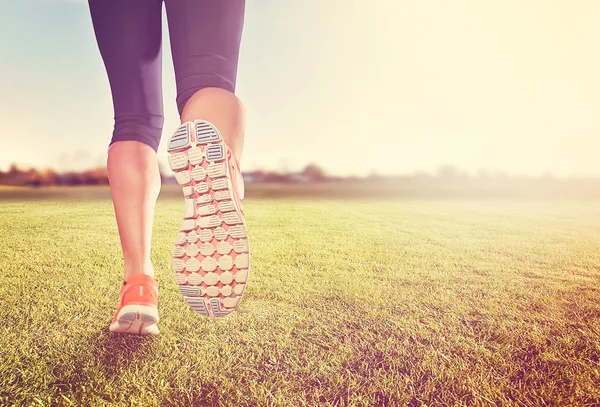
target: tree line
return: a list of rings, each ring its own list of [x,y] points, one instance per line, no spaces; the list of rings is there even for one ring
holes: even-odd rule
[[[0,171],[0,185],[23,186],[31,186],[35,187],[50,186],[102,185],[109,185],[108,176],[106,167],[99,167],[82,171],[72,171],[58,172],[52,169],[21,168],[13,164],[6,172]],[[258,170],[244,173],[244,177],[250,181],[259,182],[283,182],[306,181],[322,181],[328,179],[324,171],[318,166],[314,164],[309,164],[302,171],[295,173],[283,173]],[[168,183],[175,182],[174,176],[166,174],[161,170],[161,177],[163,182]]]

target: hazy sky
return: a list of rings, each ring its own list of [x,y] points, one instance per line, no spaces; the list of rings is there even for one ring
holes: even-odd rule
[[[296,170],[313,160],[333,174],[402,173],[430,171],[448,163],[472,172],[482,168],[523,174],[600,175],[600,74],[600,0],[451,0],[248,0],[238,79],[238,95],[245,103],[248,116],[247,141],[242,165],[246,169],[260,168]],[[87,2],[75,0],[0,0],[0,167],[5,168],[12,162],[60,169],[89,167],[104,163],[113,123],[113,113],[108,83],[93,34]],[[169,136],[178,125],[172,65],[166,28],[164,32],[164,83],[165,125],[160,152],[163,161]]]

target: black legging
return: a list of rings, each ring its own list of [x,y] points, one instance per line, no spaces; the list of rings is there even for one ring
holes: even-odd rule
[[[115,125],[111,143],[123,140],[138,140],[158,150],[163,124],[162,86],[161,77],[161,21],[163,0],[89,0],[89,6],[98,45],[107,71],[112,93]],[[244,18],[245,0],[165,0],[177,90],[177,104],[180,115],[188,99],[198,90],[209,87],[221,88],[234,93],[235,89],[239,51]]]

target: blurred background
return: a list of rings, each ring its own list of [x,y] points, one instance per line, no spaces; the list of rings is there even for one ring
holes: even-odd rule
[[[416,196],[491,196],[596,197],[600,195],[599,125],[600,91],[600,56],[596,49],[600,31],[600,3],[593,0],[560,1],[545,0],[486,2],[471,0],[442,1],[358,0],[262,0],[248,2],[241,51],[237,93],[247,107],[247,138],[242,166],[250,195],[309,194]],[[107,77],[96,45],[86,0],[0,0],[0,181],[2,194],[13,194],[24,186],[34,194],[48,193],[56,185],[106,185],[104,164],[113,124],[112,102]],[[179,122],[166,18],[163,18],[163,73],[165,124],[159,155],[165,185],[175,182],[166,162],[166,143]]]

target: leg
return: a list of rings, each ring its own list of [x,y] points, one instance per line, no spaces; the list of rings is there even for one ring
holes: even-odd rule
[[[167,0],[166,4],[178,93],[177,101],[182,123],[169,142],[169,162],[178,182],[182,186],[185,199],[184,219],[173,252],[174,277],[186,303],[194,310],[205,316],[222,317],[232,312],[239,304],[247,283],[250,270],[247,231],[242,207],[243,183],[238,161],[243,149],[243,111],[241,103],[234,94],[238,57],[244,14],[244,0]]]
[[[156,201],[161,188],[161,181],[156,153],[152,148],[141,142],[130,140],[124,140],[113,143],[109,150],[107,165],[109,180],[124,259],[124,281],[127,282],[132,275],[143,273],[154,277],[154,272],[150,257],[150,251],[153,221]]]
[[[217,127],[222,135],[226,144],[231,148],[237,159],[241,159],[244,141],[244,116],[242,103],[234,94],[235,90],[239,52],[244,16],[245,0],[167,0],[166,4],[174,65],[177,83],[177,102],[182,123],[199,119],[209,121]]]
[[[110,145],[107,164],[111,190],[125,264],[124,277],[125,281],[135,274],[154,274],[150,258],[150,247],[155,204],[160,188],[160,178],[156,154],[162,130],[163,120],[161,77],[161,22],[162,0],[90,0],[89,4],[97,41],[109,78],[114,106],[115,124],[113,135]]]

